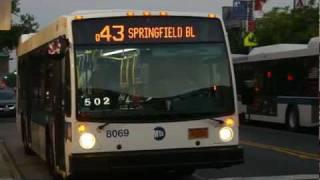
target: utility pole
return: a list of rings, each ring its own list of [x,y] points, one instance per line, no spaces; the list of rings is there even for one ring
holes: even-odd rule
[[[11,28],[11,15],[12,1],[10,0],[0,0],[0,31],[3,30],[10,30]]]

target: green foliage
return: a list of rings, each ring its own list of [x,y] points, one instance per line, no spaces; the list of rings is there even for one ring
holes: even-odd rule
[[[20,14],[20,10],[19,5],[20,4],[19,0],[13,0],[12,3],[12,12],[14,16],[18,17],[19,21],[18,22],[14,22],[10,31],[0,31],[0,49],[5,48],[13,49],[17,46],[19,38],[22,34],[25,34],[35,32],[39,27],[39,25],[35,20],[34,16],[28,13],[24,14]]]
[[[249,49],[243,46],[243,41],[241,29],[228,29],[228,36],[230,44],[231,52],[234,54],[247,54]]]
[[[20,7],[19,9],[20,1],[18,0],[12,0],[12,12],[14,15],[18,15],[20,12]]]
[[[283,43],[307,43],[311,38],[319,35],[318,22],[319,16],[318,12],[318,8],[308,7],[294,10],[289,10],[289,8],[275,8],[270,12],[265,14],[265,16],[257,21],[256,34],[259,46],[274,44]]]

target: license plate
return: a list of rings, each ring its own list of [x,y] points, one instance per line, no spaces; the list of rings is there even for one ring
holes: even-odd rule
[[[188,136],[189,140],[196,139],[201,139],[208,138],[209,134],[208,133],[208,128],[192,128],[188,130]]]

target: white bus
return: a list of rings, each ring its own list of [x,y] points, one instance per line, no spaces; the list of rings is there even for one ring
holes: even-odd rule
[[[235,83],[228,41],[222,20],[212,13],[206,14],[180,12],[148,11],[101,10],[76,12],[70,15],[61,17],[56,21],[36,34],[22,36],[18,49],[18,97],[17,124],[22,136],[25,151],[35,153],[48,162],[51,171],[64,177],[76,174],[82,175],[118,173],[124,171],[139,170],[172,171],[189,174],[196,168],[220,168],[243,163],[243,149],[239,146]]]
[[[290,130],[298,130],[299,126],[306,127],[313,127],[318,125],[319,117],[319,101],[318,90],[319,84],[318,80],[319,74],[319,38],[312,38],[307,45],[297,44],[282,44],[255,48],[246,56],[234,56],[233,60],[238,91],[239,109],[240,118],[247,121],[252,120],[285,124]]]

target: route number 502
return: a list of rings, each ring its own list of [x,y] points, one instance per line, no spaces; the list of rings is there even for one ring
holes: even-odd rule
[[[116,41],[114,42],[119,42],[124,41],[124,26],[122,25],[111,25],[113,26],[106,25],[100,32],[95,35],[95,38],[96,42],[101,42],[104,38],[107,42]],[[116,34],[112,34],[115,30]]]
[[[99,106],[106,105],[110,105],[110,99],[109,97],[105,97],[103,98],[85,98],[84,101],[84,106],[92,106],[90,105]]]

